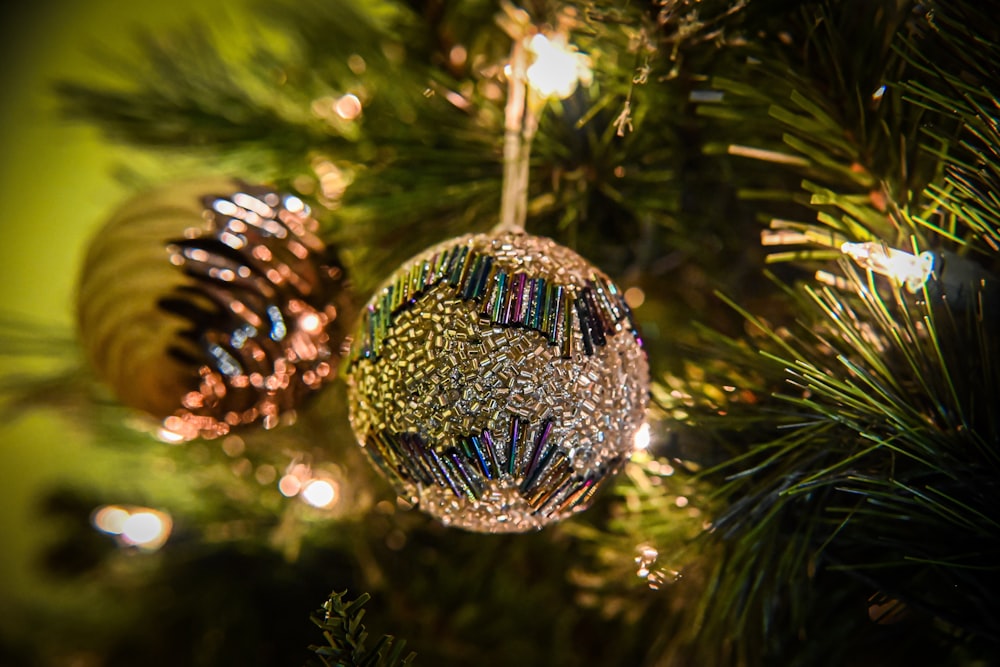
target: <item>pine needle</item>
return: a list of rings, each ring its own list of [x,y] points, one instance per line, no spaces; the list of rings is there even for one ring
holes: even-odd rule
[[[362,622],[365,614],[364,606],[372,597],[365,592],[353,600],[345,602],[344,597],[347,592],[334,591],[320,609],[313,614],[311,619],[322,631],[327,643],[323,646],[315,645],[310,647],[324,667],[397,667],[411,664],[417,655],[412,652],[403,657],[406,642],[387,635],[381,636],[369,650],[365,645],[368,635]]]

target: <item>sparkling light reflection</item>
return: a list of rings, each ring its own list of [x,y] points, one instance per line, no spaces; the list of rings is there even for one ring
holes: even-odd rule
[[[650,567],[655,563],[659,556],[658,551],[653,547],[649,545],[639,545],[635,559],[637,567],[637,575],[641,578],[647,578],[650,573]]]
[[[643,451],[649,448],[651,440],[651,433],[649,423],[643,423],[636,431],[634,438],[634,451]]]
[[[647,544],[639,544],[636,549],[636,555],[634,561],[637,567],[636,575],[640,578],[645,580],[650,589],[658,590],[665,584],[677,581],[681,577],[681,573],[675,570],[658,566],[660,554],[656,548]]]
[[[314,312],[307,312],[300,317],[298,323],[299,330],[309,333],[318,333],[322,327],[322,323],[318,314]]]

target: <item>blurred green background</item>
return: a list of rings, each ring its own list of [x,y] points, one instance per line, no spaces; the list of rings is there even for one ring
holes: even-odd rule
[[[55,333],[72,334],[76,275],[87,241],[113,206],[124,198],[127,189],[111,175],[117,163],[137,158],[107,143],[91,128],[67,123],[58,117],[51,87],[57,79],[85,79],[108,74],[95,64],[94,49],[126,50],[133,45],[137,26],[153,29],[198,17],[221,23],[239,3],[221,0],[181,0],[168,3],[132,2],[125,0],[46,0],[31,3],[29,8],[7,8],[0,22],[0,199],[3,203],[0,266],[0,315],[6,320],[34,322]],[[0,427],[0,612],[11,609],[11,604],[60,593],[35,567],[40,548],[59,526],[41,520],[40,498],[65,479],[86,485],[83,475],[102,474],[101,457],[111,464],[111,454],[91,445],[50,413],[14,416]],[[5,350],[0,359],[6,377],[11,372],[31,372],[41,367]],[[10,622],[9,614],[2,614],[0,622]]]

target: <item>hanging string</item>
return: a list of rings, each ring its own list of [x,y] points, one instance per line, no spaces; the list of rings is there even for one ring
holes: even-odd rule
[[[532,104],[528,103],[527,68],[527,51],[524,38],[514,38],[510,60],[510,71],[508,77],[508,94],[505,112],[505,128],[503,154],[504,166],[500,221],[493,231],[497,233],[524,231],[527,209],[531,144],[537,129],[538,120]]]
[[[508,79],[503,155],[503,180],[500,219],[493,233],[524,232],[528,208],[531,145],[538,129],[539,117],[549,99],[569,97],[581,81],[589,84],[591,75],[588,56],[578,52],[568,42],[568,35],[576,13],[567,8],[560,14],[555,28],[544,32],[532,23],[528,14],[508,3],[503,3],[504,10],[498,17],[498,22],[513,40],[507,73]]]

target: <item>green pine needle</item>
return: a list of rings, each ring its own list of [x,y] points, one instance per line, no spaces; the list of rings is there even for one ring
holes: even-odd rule
[[[320,609],[311,616],[311,620],[322,630],[327,643],[323,646],[309,646],[324,667],[397,667],[411,664],[417,655],[413,651],[403,656],[406,642],[387,635],[380,637],[370,649],[365,646],[368,634],[362,621],[365,614],[364,606],[372,597],[365,593],[350,601],[343,599],[348,591],[338,592],[334,591]]]
[[[883,590],[891,590],[908,605],[974,636],[995,640],[1000,612],[985,583],[1000,578],[1000,525],[998,488],[994,480],[1000,473],[999,433],[993,411],[977,398],[1000,393],[1000,378],[993,363],[978,365],[968,351],[981,350],[987,360],[1000,359],[1000,347],[982,323],[932,303],[909,304],[899,291],[885,292],[870,278],[845,265],[850,287],[847,292],[803,287],[792,293],[798,300],[797,312],[812,315],[795,327],[779,331],[759,319],[752,320],[765,336],[756,342],[775,382],[784,377],[784,390],[775,385],[772,417],[778,429],[771,440],[761,442],[705,474],[723,478],[718,491],[731,501],[712,528],[729,549],[719,590],[730,591],[710,617],[738,618],[738,631],[763,630],[769,619],[771,600],[784,585],[806,584],[813,569],[828,567]],[[793,577],[769,583],[761,578],[765,572]],[[761,547],[764,539],[783,545],[778,553]],[[783,526],[797,526],[795,534],[787,534]]]

